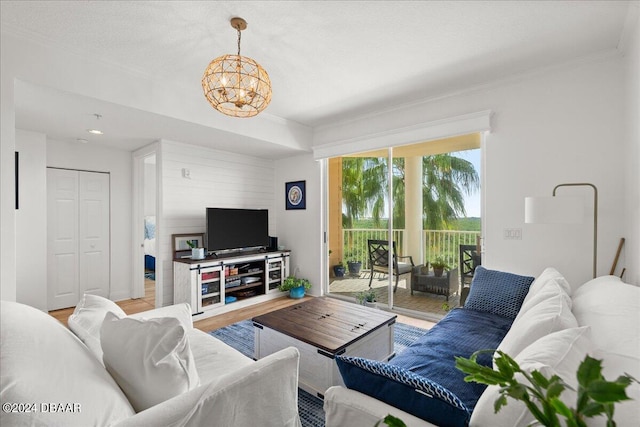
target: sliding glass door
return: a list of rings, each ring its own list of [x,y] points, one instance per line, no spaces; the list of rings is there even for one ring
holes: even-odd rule
[[[451,285],[439,292],[430,292],[437,288],[425,287],[423,282],[432,282],[433,270],[427,267],[439,257],[449,268],[449,277],[455,275],[459,262],[460,245],[475,244],[480,233],[479,202],[479,159],[480,133],[466,136],[360,153],[328,159],[328,199],[329,295],[351,299],[373,293],[380,308],[412,310],[435,317],[441,316],[446,310],[459,304],[459,277],[452,278]],[[395,264],[390,256],[391,274],[376,265],[370,254],[369,240],[386,240],[391,255],[395,252]],[[473,210],[474,217],[468,217],[469,203],[475,198],[478,208]],[[344,275],[338,267],[341,263],[345,269]]]

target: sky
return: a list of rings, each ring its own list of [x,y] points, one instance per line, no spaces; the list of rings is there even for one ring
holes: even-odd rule
[[[480,188],[473,195],[465,195],[465,208],[467,217],[481,217],[481,209]],[[462,158],[471,162],[481,178],[481,149],[476,149],[474,150],[469,150],[456,153],[456,156]]]

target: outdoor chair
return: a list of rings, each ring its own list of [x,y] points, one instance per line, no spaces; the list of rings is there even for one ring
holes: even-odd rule
[[[459,272],[461,280],[461,294],[460,305],[463,305],[469,290],[476,267],[481,264],[481,256],[476,245],[459,245],[459,265],[460,267]]]
[[[393,291],[395,293],[397,289],[400,276],[404,274],[411,274],[413,269],[414,263],[411,256],[397,256],[395,240],[392,244],[392,265],[390,270],[389,265],[389,242],[385,240],[368,240],[368,250],[369,262],[371,270],[369,285],[371,289],[374,271],[395,276],[395,285]],[[399,262],[398,259],[408,259],[410,262]]]

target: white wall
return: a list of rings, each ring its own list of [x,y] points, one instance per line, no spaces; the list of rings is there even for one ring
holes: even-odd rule
[[[158,160],[161,164],[161,209],[160,232],[162,237],[158,251],[159,256],[156,260],[156,270],[162,269],[163,296],[162,305],[172,304],[173,298],[173,276],[171,235],[186,233],[205,233],[205,215],[207,207],[269,209],[269,235],[277,235],[276,224],[276,213],[274,209],[274,180],[275,170],[273,161],[169,141],[161,141]],[[182,168],[189,169],[190,179],[182,177]]]
[[[131,222],[132,214],[132,164],[131,153],[126,151],[107,149],[87,144],[59,141],[47,139],[47,166],[110,173],[110,224],[111,236],[110,299],[117,300],[131,298],[132,256]]]
[[[15,211],[16,233],[16,301],[29,305],[44,311],[47,309],[47,210],[46,175],[46,136],[43,134],[16,129],[16,149],[19,153],[19,210]]]
[[[607,275],[619,240],[625,234],[623,185],[624,181],[623,104],[624,95],[622,59],[617,53],[598,57],[481,87],[458,95],[423,102],[317,130],[316,141],[329,144],[371,133],[380,133],[413,125],[485,110],[493,111],[491,133],[487,136],[484,197],[486,222],[484,263],[488,267],[535,275],[548,265],[556,266],[571,282],[583,282],[591,277],[592,226],[588,223],[561,229],[551,226],[524,224],[524,197],[534,195],[549,195],[557,183],[590,181],[600,189],[599,246],[598,273]],[[503,228],[521,228],[523,237],[521,241],[503,240]],[[592,196],[584,191],[586,201]]]
[[[321,163],[314,160],[312,154],[309,154],[276,161],[275,194],[276,212],[277,216],[278,244],[282,245],[291,250],[291,265],[290,273],[293,274],[298,269],[297,276],[309,279],[313,286],[309,293],[317,296],[321,295],[322,284],[321,280],[323,271],[322,257],[326,252],[322,237],[322,214],[324,203],[321,196]],[[285,210],[285,183],[288,182],[306,180],[306,210]]]
[[[624,210],[626,214],[626,224],[625,261],[624,265],[627,269],[623,278],[627,282],[640,285],[640,137],[640,27],[639,14],[640,4],[635,3],[630,6],[629,24],[633,25],[626,49],[626,54],[624,59],[625,83],[625,143],[626,141],[624,160],[625,174],[625,197]]]
[[[252,118],[250,127],[245,121],[213,114],[206,102],[176,102],[176,99],[184,99],[186,94],[196,99],[202,99],[201,90],[197,84],[187,87],[139,73],[89,56],[67,51],[51,44],[45,37],[33,37],[28,40],[9,33],[3,26],[0,41],[0,141],[0,228],[2,235],[0,242],[0,298],[12,301],[16,300],[16,232],[15,227],[13,161],[15,146],[15,115],[14,82],[19,80],[78,94],[215,128],[260,140],[278,147],[288,147],[305,150],[310,146],[311,129],[297,123],[264,115]]]

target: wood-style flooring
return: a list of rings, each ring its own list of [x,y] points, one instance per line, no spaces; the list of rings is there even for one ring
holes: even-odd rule
[[[295,304],[301,301],[284,297],[247,307],[194,322],[194,326],[202,331],[207,332],[244,320],[249,319],[276,310]],[[123,310],[126,314],[132,314],[149,310],[154,309],[155,293],[155,283],[153,280],[145,279],[145,298],[124,300],[116,302]],[[398,315],[397,321],[426,329],[430,328],[435,324],[425,320]],[[74,307],[52,311],[48,313],[66,326],[68,317],[73,313]],[[305,296],[303,301],[314,297]]]

